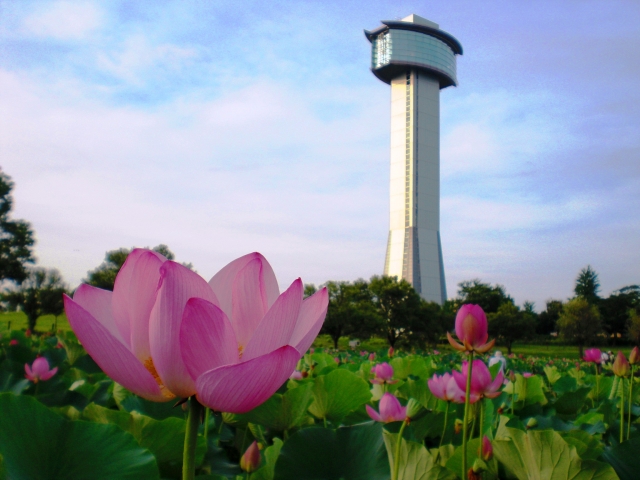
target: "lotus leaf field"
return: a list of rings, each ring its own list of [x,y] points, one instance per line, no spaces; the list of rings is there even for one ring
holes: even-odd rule
[[[391,359],[386,352],[316,352],[312,350],[301,359],[296,374],[263,404],[243,415],[206,411],[199,426],[196,451],[197,479],[299,480],[304,479],[389,479],[396,455],[400,455],[398,479],[456,479],[461,472],[464,405],[437,399],[426,384],[434,376],[461,370],[463,357],[458,353],[395,354]],[[134,395],[107,377],[86,353],[72,332],[28,336],[22,331],[5,332],[0,342],[0,479],[181,479],[183,444],[187,425],[185,404],[151,402]],[[546,358],[520,357],[508,359],[508,373],[498,395],[469,405],[467,465],[480,467],[468,478],[571,479],[638,479],[640,470],[639,392],[637,380],[629,392],[630,379],[613,375],[606,363],[597,378],[593,363]],[[410,421],[374,422],[366,409],[381,410],[380,400],[385,392],[392,393],[404,407],[414,398]],[[31,380],[25,376],[25,365],[32,366],[37,357],[46,359],[54,375]],[[255,440],[260,449],[253,473],[240,469],[241,456]],[[387,362],[392,368],[392,376],[381,382],[373,382],[377,365]],[[479,457],[480,427],[489,442]],[[490,369],[493,379],[498,373],[499,364]],[[621,416],[624,427],[620,443]]]

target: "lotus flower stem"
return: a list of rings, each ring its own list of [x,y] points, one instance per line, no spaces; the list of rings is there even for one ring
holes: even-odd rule
[[[183,454],[182,480],[194,480],[195,476],[195,454],[200,417],[202,410],[202,406],[198,401],[194,395],[189,400],[189,408]]]
[[[448,415],[450,404],[450,402],[447,402],[447,404],[445,412],[444,424],[442,433],[439,445],[439,449],[442,445],[442,444],[446,430],[448,421]]]
[[[470,402],[471,383],[473,359],[473,351],[469,352],[469,357],[467,371],[467,381],[465,395],[465,403],[463,423],[463,448],[462,469],[462,473],[461,477],[462,479],[466,478],[467,472],[467,447],[468,425],[468,421]]]
[[[634,365],[631,365],[631,372],[629,388],[630,390],[629,394],[628,413],[627,430],[627,434],[626,439],[629,440],[630,436],[631,415],[632,401],[633,386],[634,370]]]
[[[204,426],[204,435],[205,443],[207,442],[209,425],[210,415],[210,409],[206,407],[205,411]]]
[[[623,443],[624,427],[624,377],[620,377],[621,386],[620,401],[620,443]]]
[[[403,437],[402,436],[405,428],[407,424],[407,418],[403,422],[399,431],[398,438],[396,445],[394,458],[393,475],[391,480],[398,480],[400,459],[400,453],[401,445]]]
[[[479,433],[480,445],[480,457],[482,457],[484,453],[483,450],[483,435],[484,413],[484,409],[483,407],[484,399],[479,400],[479,425],[480,429]]]

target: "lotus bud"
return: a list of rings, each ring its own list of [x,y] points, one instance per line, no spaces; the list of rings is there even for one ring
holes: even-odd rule
[[[394,348],[391,346],[390,345],[388,352],[389,359],[390,358],[392,358],[394,354]]]
[[[640,350],[637,346],[632,349],[632,350],[629,357],[629,362],[632,366],[633,365],[640,363]]]
[[[620,377],[624,377],[630,374],[630,367],[629,363],[624,355],[621,351],[618,351],[616,358],[613,364],[612,369],[614,374]]]
[[[537,427],[538,423],[538,422],[534,417],[530,417],[526,424],[526,429],[531,429]]]
[[[509,378],[512,383],[515,383],[516,379],[515,372],[512,370],[510,370],[509,374]]]
[[[450,344],[457,350],[463,352],[487,353],[493,346],[496,340],[488,341],[488,326],[485,313],[479,305],[465,304],[459,310],[456,316],[455,325],[455,331],[458,338],[461,343],[456,342],[448,331],[447,337]]]
[[[261,462],[261,458],[259,449],[258,445],[255,440],[249,447],[243,455],[240,460],[240,466],[242,470],[248,473],[252,473],[259,468]]]
[[[454,423],[454,430],[455,434],[459,434],[462,430],[463,426],[463,424],[462,420],[458,419],[456,419]]]
[[[19,344],[18,340],[14,339],[12,339],[9,343],[10,346],[14,346]]]
[[[493,450],[491,442],[489,438],[485,435],[483,437],[481,448],[482,446],[482,450],[480,452],[480,447],[478,454],[483,460],[488,461],[493,457]]]
[[[406,406],[407,409],[406,414],[408,418],[412,419],[416,419],[423,409],[422,405],[418,401],[413,398],[410,398]]]
[[[374,361],[376,357],[376,356],[375,352],[371,352],[373,353],[370,353],[368,357],[369,361]]]

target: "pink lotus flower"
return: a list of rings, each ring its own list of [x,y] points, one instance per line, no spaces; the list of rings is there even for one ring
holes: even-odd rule
[[[373,352],[369,354],[368,360],[372,362],[373,361],[375,361],[376,356],[375,352]]]
[[[489,398],[494,398],[500,395],[500,389],[503,384],[504,377],[502,371],[499,371],[495,379],[492,380],[490,371],[484,362],[479,359],[473,360],[472,369],[470,396],[470,403],[474,403],[484,397]],[[462,372],[452,371],[453,375],[458,386],[461,390],[466,391],[467,375],[468,362],[463,362],[462,367]]]
[[[447,337],[450,344],[458,351],[473,351],[479,353],[485,353],[491,349],[495,343],[495,339],[488,342],[488,326],[486,316],[484,312],[480,306],[471,304],[464,304],[457,313],[455,324],[455,332],[462,344],[455,341],[449,332],[447,332]]]
[[[617,376],[622,377],[629,375],[630,371],[630,365],[628,361],[622,352],[618,351],[616,358],[613,364],[612,369],[613,373]]]
[[[242,456],[240,460],[240,466],[242,470],[248,473],[252,473],[259,468],[261,462],[261,458],[260,451],[258,446],[257,441],[253,441],[252,443],[245,452]]]
[[[394,373],[393,367],[387,363],[383,362],[375,366],[371,369],[371,373],[375,374],[375,378],[371,379],[370,381],[375,384],[393,384],[397,383],[397,380],[392,380]]]
[[[34,361],[31,367],[26,363],[24,367],[26,372],[25,377],[29,380],[34,383],[38,383],[40,381],[46,381],[53,377],[58,371],[58,367],[54,367],[53,369],[49,369],[49,363],[45,357],[37,357]]]
[[[151,330],[151,315],[158,292],[159,284],[166,285],[166,279],[173,271],[187,268],[169,261],[158,253],[143,249],[135,249],[130,253],[116,278],[113,292],[82,284],[74,294],[73,299],[64,295],[65,311],[71,326],[86,351],[109,377],[137,395],[152,401],[165,401],[180,393],[188,393],[167,388],[166,372],[157,371],[158,365],[173,361],[183,365],[180,356],[169,356],[163,361],[161,357],[177,343],[177,336],[168,329],[163,330],[164,335],[153,336]],[[159,353],[158,342],[165,344]],[[185,294],[190,285],[185,281]],[[202,297],[207,292],[200,292]],[[184,377],[190,379],[185,372]]]
[[[245,413],[267,400],[291,375],[301,357],[311,345],[323,324],[328,305],[328,294],[325,287],[303,301],[303,285],[300,279],[295,280],[287,290],[281,294],[272,268],[263,256],[253,252],[233,261],[214,276],[209,283],[216,301],[202,298],[188,298],[182,319],[171,316],[165,323],[170,325],[172,330],[179,324],[180,350],[189,375],[189,380],[193,382],[200,402],[211,409],[232,413]],[[165,300],[169,308],[179,310],[180,304],[169,291]],[[162,298],[163,284],[159,291],[155,309]]]
[[[463,403],[465,402],[465,391],[460,389],[457,384],[454,377],[450,373],[445,373],[441,376],[435,375],[427,382],[430,390],[433,395],[440,399],[448,402]]]
[[[524,378],[528,378],[533,376],[535,374],[533,374],[529,372],[523,372],[522,374]]]
[[[18,340],[14,339],[10,340],[9,344],[10,346],[14,346],[19,344]]]
[[[366,404],[366,411],[372,420],[383,423],[388,423],[396,421],[404,421],[406,417],[406,407],[402,407],[399,401],[393,394],[385,393],[382,397],[379,403],[379,413],[370,406]]]
[[[587,362],[593,363],[600,364],[601,362],[602,355],[600,350],[596,348],[592,348],[594,349],[589,349],[585,350],[583,359]]]

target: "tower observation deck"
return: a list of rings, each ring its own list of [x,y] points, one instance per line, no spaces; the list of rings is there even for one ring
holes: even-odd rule
[[[372,45],[371,70],[376,77],[391,86],[390,228],[387,245],[384,274],[406,279],[425,300],[442,304],[447,299],[440,233],[440,163],[439,154],[440,120],[439,93],[441,89],[457,85],[456,68],[456,55],[462,55],[462,46],[453,36],[439,29],[437,24],[416,15],[410,15],[401,20],[383,21],[381,26],[371,31],[365,30],[365,35]]]

